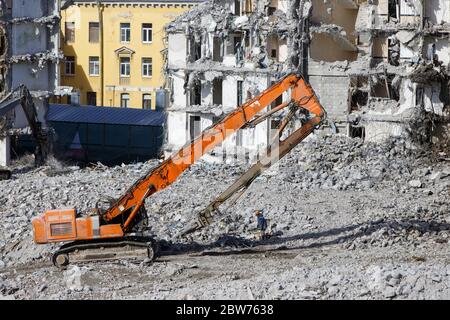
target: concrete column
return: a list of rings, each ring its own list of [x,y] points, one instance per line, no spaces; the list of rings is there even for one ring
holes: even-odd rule
[[[9,166],[10,164],[10,137],[8,136],[4,137],[0,137],[0,166]]]

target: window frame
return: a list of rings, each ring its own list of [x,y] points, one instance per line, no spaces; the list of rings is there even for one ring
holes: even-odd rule
[[[87,92],[86,93],[86,104],[90,106],[97,106],[97,92],[93,91],[89,91]],[[95,99],[95,104],[91,104],[88,102],[90,102],[89,100],[90,96],[93,96]]]
[[[121,93],[120,100],[120,107],[123,108],[129,108],[130,106],[130,94],[128,93]],[[127,101],[127,105],[125,107],[123,101]],[[124,99],[124,97],[127,97],[127,99]]]
[[[64,75],[67,76],[74,76],[76,71],[76,60],[75,56],[66,56],[65,58],[64,71]],[[69,70],[74,72],[70,73],[67,72],[69,64],[70,66],[71,64],[71,70]],[[74,60],[70,60],[69,62],[69,58],[71,58]]]
[[[72,22],[68,21],[70,22],[65,22],[65,43],[74,43],[76,39],[76,37],[75,30],[76,30],[75,26],[75,22]],[[71,28],[68,28],[68,26],[70,23],[73,27],[74,28],[70,30],[73,37],[69,40],[67,36],[68,36],[68,30]]]
[[[152,98],[151,94],[147,93],[144,93],[142,97],[142,109],[147,110],[152,110]],[[150,101],[149,106],[148,108],[145,107],[145,103],[146,101]],[[149,99],[146,99],[146,97],[149,97]]]
[[[100,76],[100,58],[97,56],[89,56],[89,76]],[[94,64],[94,71],[96,65],[97,68],[98,73],[91,73],[91,66],[93,62]],[[97,59],[95,64],[95,61],[91,60],[94,58],[96,58]]]
[[[142,60],[142,77],[145,78],[151,78],[153,75],[153,62],[151,57],[143,57]],[[144,60],[148,60],[151,62],[144,62]],[[145,74],[144,70],[146,70],[147,68],[147,74]]]
[[[120,42],[123,43],[130,43],[131,41],[131,23],[126,23],[120,23]],[[125,38],[129,38],[127,39],[123,40],[123,35],[125,35]],[[128,27],[125,27],[125,25],[128,25]],[[125,34],[124,32],[125,30]]]
[[[151,44],[153,41],[153,24],[151,23],[143,23],[142,26],[142,42],[145,44]],[[150,40],[145,40],[145,38],[146,36],[150,38]],[[151,27],[148,27],[149,26]]]
[[[99,43],[100,39],[100,26],[99,22],[89,22],[88,31],[88,42],[91,43]],[[91,29],[94,24],[98,25],[97,26],[97,41],[93,41],[91,38]]]
[[[121,57],[120,59],[119,66],[120,64],[119,70],[119,74],[121,78],[127,78],[131,77],[131,58],[129,57]],[[125,70],[128,70],[128,74],[123,74],[122,71],[122,67],[124,64],[125,68]],[[128,62],[123,62],[122,60],[124,59],[128,59]],[[127,66],[129,67],[126,68],[126,66]]]

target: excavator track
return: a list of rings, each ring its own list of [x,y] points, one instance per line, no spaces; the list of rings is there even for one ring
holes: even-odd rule
[[[123,259],[143,260],[148,258],[151,263],[155,259],[158,252],[158,244],[153,238],[147,237],[127,237],[123,238],[104,239],[84,241],[76,241],[64,245],[52,255],[52,261],[55,266],[63,269],[71,263],[78,262],[103,261],[107,261]]]

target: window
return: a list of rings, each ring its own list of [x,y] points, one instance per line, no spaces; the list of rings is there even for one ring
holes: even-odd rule
[[[73,56],[68,56],[66,57],[65,66],[65,75],[74,75],[75,73],[75,57]]]
[[[89,22],[89,42],[94,43],[98,43],[99,41],[99,23],[97,22]]]
[[[121,57],[120,60],[120,76],[123,77],[129,77],[130,75],[130,58],[128,57]]]
[[[200,36],[197,40],[192,37],[189,41],[189,50],[190,50],[189,54],[190,62],[192,62],[196,61],[201,58],[201,47],[202,37]]]
[[[237,131],[236,136],[236,146],[238,147],[242,147],[243,145],[243,130],[241,129]]]
[[[142,61],[142,76],[145,77],[151,77],[152,75],[152,58],[143,58]]]
[[[234,3],[234,14],[237,15],[241,15],[241,1],[239,0],[235,0]]]
[[[89,57],[89,74],[92,76],[98,76],[100,73],[99,57]]]
[[[87,92],[87,104],[92,106],[96,106],[97,105],[96,100],[96,92]]]
[[[130,23],[121,23],[120,26],[120,36],[121,42],[130,42],[131,34],[131,30]]]
[[[243,81],[238,80],[237,83],[237,106],[238,106],[242,105],[243,101]]]
[[[149,94],[143,94],[143,107],[141,108],[148,110],[150,110],[152,106],[151,105],[152,100],[151,99],[151,95]]]
[[[222,39],[219,37],[214,37],[213,40],[213,61],[223,62],[222,45]]]
[[[75,23],[73,22],[66,22],[65,25],[65,39],[66,43],[71,42],[75,42]]]
[[[213,104],[216,105],[221,105],[222,103],[222,79],[218,78],[217,78],[213,80]]]
[[[276,59],[277,57],[277,50],[276,49],[272,49],[271,52],[271,58],[272,58]]]
[[[201,118],[200,116],[192,115],[189,118],[189,122],[190,136],[191,140],[195,138],[200,135],[201,131]]]
[[[151,43],[152,41],[152,24],[150,23],[144,23],[146,24],[142,24],[142,41],[145,43]]]
[[[121,107],[123,108],[127,108],[129,107],[130,97],[128,93],[125,93],[121,94]]]
[[[190,98],[190,105],[201,105],[201,85],[199,84],[195,84],[197,85],[194,85],[191,91]]]
[[[240,36],[236,36],[233,38],[234,44],[233,42],[234,46],[234,52],[232,53],[236,54],[239,53],[240,48],[241,50],[241,46],[242,38]]]

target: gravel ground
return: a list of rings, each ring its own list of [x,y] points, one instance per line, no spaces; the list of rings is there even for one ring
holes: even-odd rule
[[[415,149],[404,141],[396,140],[382,145],[364,144],[359,140],[334,136],[309,139],[273,168],[258,178],[236,204],[227,209],[219,221],[185,239],[178,239],[173,236],[210,201],[243,173],[247,164],[213,164],[198,162],[170,187],[147,199],[146,205],[155,234],[165,242],[166,253],[150,266],[137,262],[122,261],[73,265],[61,272],[49,264],[49,255],[56,245],[35,245],[32,241],[31,218],[51,208],[74,207],[81,211],[91,208],[104,196],[118,197],[132,182],[157,163],[153,161],[110,168],[99,165],[84,169],[59,165],[55,162],[46,167],[32,169],[20,162],[10,181],[1,181],[0,205],[0,297],[15,299],[69,299],[130,298],[163,299],[350,299],[450,299],[450,200],[450,167],[447,154]],[[264,241],[255,241],[254,232],[256,222],[252,212],[262,208],[276,236]]]

